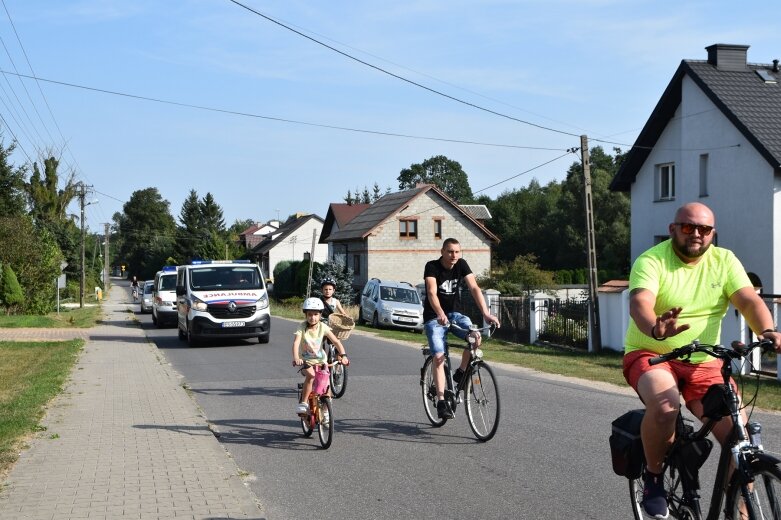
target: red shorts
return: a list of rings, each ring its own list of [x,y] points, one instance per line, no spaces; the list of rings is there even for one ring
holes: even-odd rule
[[[723,377],[721,373],[722,362],[716,359],[701,363],[690,363],[674,360],[656,365],[649,365],[648,360],[659,355],[646,350],[638,350],[625,355],[623,361],[623,374],[629,385],[636,391],[639,378],[645,373],[652,370],[665,370],[673,376],[677,382],[686,403],[695,400],[700,400],[712,384],[723,384]],[[735,383],[731,380],[733,387]]]

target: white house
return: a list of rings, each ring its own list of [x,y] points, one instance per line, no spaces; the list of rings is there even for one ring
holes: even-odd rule
[[[313,214],[296,214],[265,237],[266,238],[252,249],[251,256],[261,267],[262,271],[266,277],[273,279],[274,269],[279,262],[289,260],[301,260],[310,259],[321,263],[327,261],[328,249],[327,245],[320,244],[316,241],[323,229],[323,218]]]
[[[683,60],[674,75],[610,186],[613,191],[629,191],[631,195],[631,259],[635,258],[646,249],[668,237],[668,225],[673,219],[675,210],[686,202],[699,201],[710,207],[716,215],[715,244],[733,250],[764,294],[781,293],[781,89],[778,59],[770,64],[754,64],[747,61],[748,45],[715,44],[707,47],[707,60]]]

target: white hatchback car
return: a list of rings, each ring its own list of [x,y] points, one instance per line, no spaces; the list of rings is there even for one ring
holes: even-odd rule
[[[143,288],[141,296],[140,308],[141,313],[147,313],[152,312],[153,304],[153,293],[154,281],[147,281],[143,283]]]
[[[419,332],[423,330],[423,306],[417,290],[414,286],[407,282],[392,281],[373,278],[368,281],[361,294],[359,314],[359,322],[364,323],[369,322],[375,327],[394,327],[413,330]]]

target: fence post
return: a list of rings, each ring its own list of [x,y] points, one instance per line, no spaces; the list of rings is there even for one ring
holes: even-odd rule
[[[538,294],[530,297],[530,302],[529,309],[530,315],[529,319],[530,337],[530,344],[534,344],[538,340],[540,332],[542,328],[543,318],[548,316],[548,298],[543,295]]]
[[[501,293],[495,289],[487,289],[483,291],[483,295],[487,306],[490,313],[498,318],[499,318],[500,314],[500,302],[499,297]],[[483,327],[487,327],[487,323],[483,319]]]

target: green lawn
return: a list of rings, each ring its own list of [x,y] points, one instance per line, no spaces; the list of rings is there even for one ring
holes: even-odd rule
[[[99,305],[92,305],[81,308],[60,307],[60,313],[54,312],[44,315],[0,315],[0,328],[22,328],[26,327],[39,328],[67,328],[71,327],[78,328],[88,328],[93,326],[97,323],[101,316],[102,310]]]
[[[45,405],[60,392],[83,345],[83,340],[72,340],[61,342],[0,342],[0,475],[2,475],[17,458],[17,453],[25,438],[39,429],[39,422],[44,413]]]

